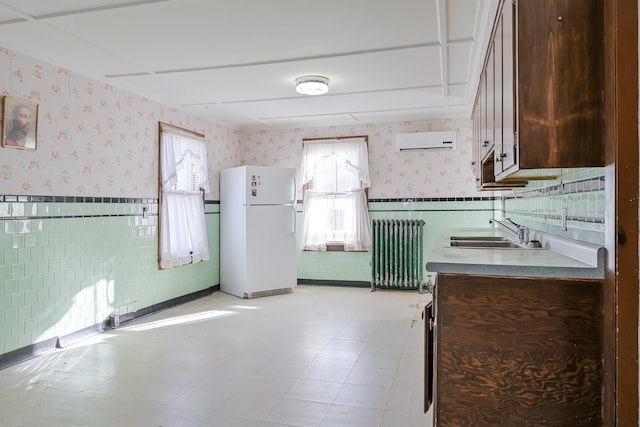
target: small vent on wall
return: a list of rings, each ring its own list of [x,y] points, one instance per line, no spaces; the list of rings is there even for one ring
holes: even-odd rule
[[[450,150],[455,150],[456,140],[456,131],[434,131],[432,132],[401,133],[396,135],[396,148],[398,152],[414,150],[443,149]]]

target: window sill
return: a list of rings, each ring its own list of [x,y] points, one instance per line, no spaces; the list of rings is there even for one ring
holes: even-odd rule
[[[336,243],[332,243],[334,244],[327,244],[325,250],[319,252],[349,252],[347,253],[354,252],[368,252],[368,250],[356,250],[348,251],[344,249],[344,244]],[[311,252],[318,251],[320,250],[308,249],[303,249],[303,251],[307,251]]]

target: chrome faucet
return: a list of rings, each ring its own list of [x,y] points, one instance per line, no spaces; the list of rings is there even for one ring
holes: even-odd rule
[[[489,224],[494,222],[506,230],[516,235],[518,239],[518,242],[523,243],[529,243],[529,230],[527,227],[517,224],[508,218],[504,218],[504,223],[495,219],[489,219]],[[508,222],[511,226],[505,223]]]

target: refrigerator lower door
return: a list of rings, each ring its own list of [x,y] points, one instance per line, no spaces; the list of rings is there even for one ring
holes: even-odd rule
[[[245,267],[246,279],[244,297],[249,298],[291,292],[297,283],[295,221],[295,212],[292,206],[280,205],[272,206],[246,206],[246,263]]]

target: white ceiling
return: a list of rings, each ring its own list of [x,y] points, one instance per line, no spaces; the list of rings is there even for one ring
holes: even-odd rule
[[[0,46],[96,79],[207,119],[240,128],[271,128],[317,126],[469,116],[497,0],[242,0],[0,0]],[[330,78],[330,94],[312,97],[297,94],[294,87],[296,77],[312,74]]]

